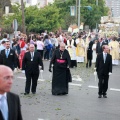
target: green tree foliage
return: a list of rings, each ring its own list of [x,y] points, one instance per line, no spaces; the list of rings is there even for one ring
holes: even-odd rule
[[[27,7],[25,9],[25,20],[27,32],[40,32],[44,30],[52,31],[56,31],[57,30],[61,27],[64,29],[67,29],[71,23],[72,24],[77,23],[77,18],[75,17],[71,17],[70,14],[70,6],[76,5],[76,0],[55,0],[54,4],[49,4],[49,5],[39,9],[37,6],[33,6]],[[94,28],[95,28],[96,23],[99,23],[100,21],[101,16],[107,15],[108,8],[105,7],[105,5],[104,0],[98,0],[100,5],[96,6],[96,0],[81,0],[81,12],[80,16],[81,20],[79,20],[85,24],[83,25],[89,25],[91,29]],[[11,25],[14,19],[17,19],[19,27],[22,25],[22,16],[21,7],[18,3],[17,5],[13,5],[11,9],[12,13],[14,13],[14,16],[2,17],[2,22],[1,22],[4,26],[5,27],[11,27]],[[92,8],[92,10],[88,10],[86,6],[91,6]],[[2,1],[4,0],[0,0]],[[77,1],[78,3],[78,0]]]
[[[84,23],[84,25],[89,25],[91,29],[95,28],[96,23],[99,23],[100,21],[101,16],[103,16],[107,15],[108,9],[109,8],[105,7],[105,3],[104,0],[98,0],[98,7],[96,4],[96,0],[81,0],[81,4],[80,7],[81,5],[80,11],[81,9],[80,14],[80,21]],[[76,5],[76,1],[78,6],[78,0],[77,1],[75,0],[62,0],[62,2],[60,2],[57,0],[55,0],[55,3],[54,4],[59,8],[61,8],[61,12],[60,12],[63,19],[64,17],[64,26],[65,24],[67,29],[68,27],[68,23],[67,25],[68,21],[69,21],[72,25],[73,21],[74,18],[74,22],[74,23],[78,24],[77,23],[76,21],[78,20],[74,17],[71,17],[72,18],[73,18],[73,19],[71,19],[70,18],[70,16],[67,15],[70,14],[70,10],[69,6]],[[91,6],[92,8],[92,10],[88,10],[87,6]]]
[[[56,6],[47,5],[49,6],[45,6],[44,8],[39,9],[35,6],[31,6],[27,8],[26,8],[25,12],[26,20],[27,29],[28,31],[39,32],[44,30],[53,31],[58,30],[56,29],[60,28],[62,21],[61,17],[60,19],[59,8],[58,10]]]
[[[26,28],[28,32],[40,32],[45,30],[52,31],[58,30],[61,26],[63,20],[61,19],[60,14],[60,9],[59,9],[54,5],[47,5],[49,6],[45,6],[45,7],[40,9],[36,6],[32,6],[28,7],[25,8],[25,18]],[[4,25],[7,26],[11,26],[12,23],[14,19],[17,19],[19,26],[23,25],[22,24],[22,18],[21,7],[18,3],[17,6],[15,5],[12,6],[12,11],[14,14],[13,16],[3,17]]]
[[[10,8],[10,13],[11,11],[11,4],[10,0],[0,0],[0,11],[1,15],[0,13],[1,17],[5,12],[5,6],[9,6]]]
[[[100,23],[101,16],[103,16],[107,15],[108,11],[108,9],[105,5],[105,4],[104,0],[98,0],[98,7],[96,4],[96,0],[82,0],[81,4],[83,4],[80,6],[83,6],[83,7],[81,7],[81,21],[85,24],[83,25],[89,25],[90,29],[91,29],[95,28],[96,24],[96,23]],[[87,7],[84,7],[85,6],[91,6],[92,8],[92,10],[88,10]]]
[[[56,5],[58,9],[59,7],[60,9],[60,16],[63,20],[63,24],[61,24],[61,26],[63,29],[67,29],[68,28],[70,24],[76,23],[77,21],[76,17],[75,17],[72,16],[71,18],[70,13],[70,6],[72,6],[76,4],[76,1],[74,0],[55,0],[54,5]]]

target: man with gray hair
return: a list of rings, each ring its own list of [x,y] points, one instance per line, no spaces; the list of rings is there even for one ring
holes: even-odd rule
[[[52,72],[51,68],[53,65],[53,71],[52,86],[52,95],[64,95],[68,94],[68,82],[70,82],[68,78],[70,77],[70,70],[69,72],[70,63],[71,59],[70,61],[70,56],[68,52],[65,48],[65,44],[63,43],[61,43],[60,46],[60,48],[55,50],[55,51],[52,57],[50,62],[49,71]]]
[[[34,95],[36,92],[37,82],[39,75],[39,67],[40,65],[42,70],[44,69],[42,59],[40,53],[36,51],[35,53],[35,46],[32,44],[30,44],[29,48],[29,52],[26,52],[23,59],[22,66],[22,70],[25,70],[26,82],[25,88],[25,92],[24,95],[26,95],[30,93],[30,89],[31,87],[31,91]],[[32,81],[32,87],[31,84],[31,79]]]

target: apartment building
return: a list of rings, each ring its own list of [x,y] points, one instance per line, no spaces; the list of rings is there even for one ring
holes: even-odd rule
[[[53,3],[54,0],[23,0],[26,4],[26,6],[34,5],[38,5],[38,7],[43,7],[47,5],[49,4],[47,3]],[[12,3],[16,3],[16,2],[20,4],[21,4],[21,0],[11,0]]]
[[[106,0],[106,6],[107,6],[111,9],[112,13],[112,16],[115,17],[120,17],[120,0]]]

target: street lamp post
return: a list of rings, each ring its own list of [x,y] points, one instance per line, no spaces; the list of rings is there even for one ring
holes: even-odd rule
[[[96,0],[96,4],[98,7],[98,0]]]
[[[98,24],[96,22],[96,34],[98,31],[97,32],[98,27]],[[96,5],[98,8],[98,0],[96,0]]]
[[[25,21],[24,9],[24,5],[23,0],[21,0],[21,4],[22,14],[22,31],[25,35],[26,34]]]
[[[79,0],[78,5],[79,3],[78,10],[78,29],[80,26],[80,8],[81,0]]]

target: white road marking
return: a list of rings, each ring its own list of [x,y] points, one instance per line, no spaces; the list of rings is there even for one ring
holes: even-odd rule
[[[98,88],[98,86],[92,86],[90,85],[87,87],[92,88]]]
[[[16,78],[22,79],[26,79],[26,77],[18,77]],[[46,81],[43,79],[38,79],[38,81]]]
[[[16,77],[22,79],[27,79],[24,77]]]
[[[43,119],[37,118],[39,119],[37,120],[45,120]]]
[[[83,86],[80,84],[69,83],[69,85],[78,86]]]
[[[120,92],[120,89],[110,88],[110,90],[115,91],[116,91]]]
[[[46,81],[43,79],[38,79],[38,81]]]
[[[79,75],[73,75],[72,78],[73,81],[82,81],[82,77],[81,79]]]
[[[73,81],[82,81],[82,79],[80,78],[72,78]]]
[[[120,89],[112,88],[109,89],[112,91],[116,91],[120,92]],[[87,87],[92,88],[96,88],[97,90],[98,86],[92,86],[90,85]]]

